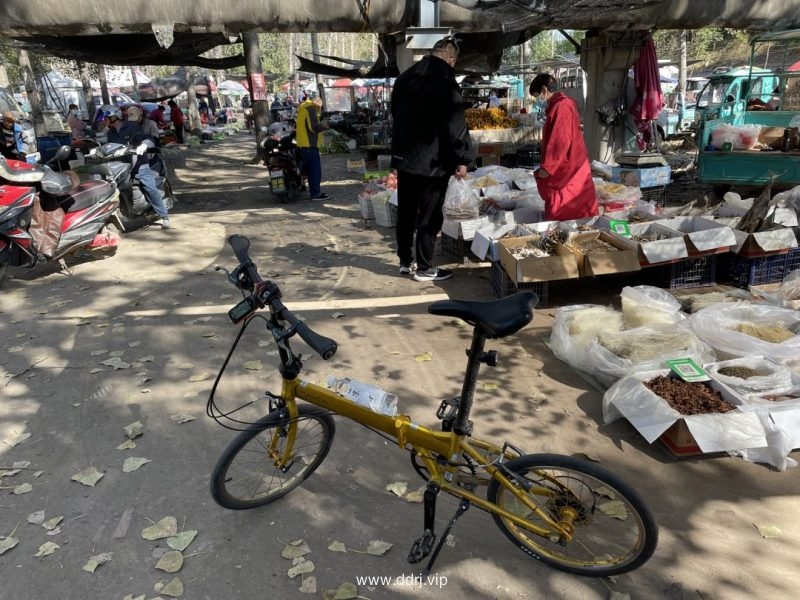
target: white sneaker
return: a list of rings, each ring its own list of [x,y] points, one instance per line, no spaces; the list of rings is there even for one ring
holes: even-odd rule
[[[417,263],[413,261],[410,265],[406,265],[401,263],[399,270],[400,274],[410,274],[416,272],[417,268]]]
[[[442,281],[451,278],[453,274],[453,272],[449,270],[441,269],[437,267],[434,267],[426,271],[418,271],[415,273],[413,278],[417,281],[423,282],[428,281]]]

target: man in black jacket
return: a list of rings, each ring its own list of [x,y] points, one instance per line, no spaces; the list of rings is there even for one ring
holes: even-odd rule
[[[443,221],[442,207],[450,176],[464,177],[473,154],[465,117],[465,104],[455,77],[454,67],[458,56],[458,46],[453,38],[448,37],[436,42],[430,55],[425,56],[397,78],[392,93],[393,132],[392,137],[392,166],[398,171],[398,216],[396,228],[397,252],[400,262],[400,273],[413,274],[416,281],[439,281],[452,277],[452,272],[432,266],[435,242]],[[416,230],[416,264],[411,253]]]

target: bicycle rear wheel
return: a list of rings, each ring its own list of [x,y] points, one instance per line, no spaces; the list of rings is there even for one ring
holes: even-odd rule
[[[278,412],[273,412],[257,421],[236,437],[225,450],[214,468],[210,483],[212,496],[219,505],[232,510],[249,509],[267,504],[283,496],[298,486],[313,473],[325,458],[331,446],[335,432],[334,420],[329,414],[315,407],[301,405],[297,420],[293,423]],[[276,465],[273,456],[282,457],[290,427],[296,427],[296,435],[292,451],[292,461],[285,470]]]
[[[646,562],[653,554],[657,544],[658,530],[652,515],[634,490],[614,475],[592,464],[567,456],[542,454],[525,456],[506,462],[506,467],[526,480],[530,486],[528,493],[532,501],[556,522],[571,522],[574,532],[572,542],[542,537],[497,514],[493,515],[496,523],[506,536],[529,555],[559,570],[585,576],[610,576],[634,570]],[[533,525],[546,528],[547,524],[494,478],[487,491],[488,500],[503,509],[528,521]]]

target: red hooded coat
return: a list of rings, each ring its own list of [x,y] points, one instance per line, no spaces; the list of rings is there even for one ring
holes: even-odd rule
[[[576,103],[561,92],[557,92],[550,98],[546,111],[546,118],[542,136],[542,167],[550,176],[537,180],[538,190],[545,203],[545,219],[561,221],[589,217],[598,214],[595,188],[593,183],[588,155],[580,126],[580,120]]]

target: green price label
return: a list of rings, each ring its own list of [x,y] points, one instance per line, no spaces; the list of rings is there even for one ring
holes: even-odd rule
[[[631,236],[629,227],[629,223],[625,220],[610,220],[609,228],[612,232],[623,237],[630,238]]]
[[[698,365],[690,358],[669,360],[665,361],[666,365],[679,377],[685,381],[690,382],[697,382],[710,380],[709,375],[705,372],[703,368]]]

